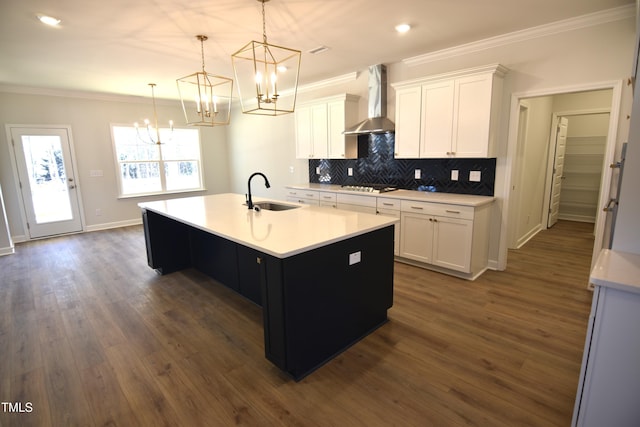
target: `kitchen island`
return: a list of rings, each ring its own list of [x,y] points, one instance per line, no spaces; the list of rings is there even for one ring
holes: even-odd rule
[[[309,206],[288,204],[294,208],[280,211],[247,209],[242,194],[219,194],[141,203],[149,267],[163,274],[194,267],[263,307],[264,344],[266,358],[297,380],[302,378],[386,322],[388,309],[393,305],[394,218]]]

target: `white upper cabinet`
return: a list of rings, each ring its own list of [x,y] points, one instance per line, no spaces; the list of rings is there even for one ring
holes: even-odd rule
[[[502,79],[507,69],[499,65],[493,65],[394,84],[396,92],[396,111],[395,158],[480,158],[495,157],[495,143],[497,127],[499,123]]]
[[[396,105],[395,128],[395,157],[400,158],[415,158],[419,157],[421,113],[420,107],[421,97],[421,86],[413,86],[396,90]]]
[[[295,116],[296,136],[296,157],[306,159],[351,158],[357,158],[357,137],[353,135],[342,135],[345,129],[357,121],[358,97],[350,94],[345,94],[337,96],[315,100],[311,102],[299,104],[296,108]]]
[[[447,157],[452,150],[451,148],[453,131],[454,107],[454,81],[449,80],[439,82],[422,86],[422,108],[420,142],[420,157]]]

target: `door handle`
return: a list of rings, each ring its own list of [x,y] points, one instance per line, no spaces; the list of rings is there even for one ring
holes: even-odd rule
[[[69,185],[68,189],[69,188],[70,189],[74,189],[77,187],[74,185]]]

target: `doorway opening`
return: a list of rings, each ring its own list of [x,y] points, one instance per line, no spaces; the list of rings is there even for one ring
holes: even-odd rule
[[[505,188],[505,204],[507,210],[502,220],[503,239],[499,257],[499,265],[506,269],[507,259],[507,248],[519,248],[537,233],[552,226],[557,219],[593,223],[594,235],[592,259],[602,250],[605,232],[606,214],[601,208],[609,198],[611,185],[611,173],[608,167],[613,161],[615,151],[622,82],[612,82],[575,89],[552,91],[547,93],[513,94],[507,163],[507,184]],[[557,136],[561,145],[556,148]],[[564,120],[566,128],[560,131]]]
[[[70,128],[66,127],[47,127],[12,125],[6,125],[11,147],[10,151],[17,185],[17,190],[21,197],[23,222],[26,233],[30,239],[40,238],[83,231],[78,184],[76,178]]]

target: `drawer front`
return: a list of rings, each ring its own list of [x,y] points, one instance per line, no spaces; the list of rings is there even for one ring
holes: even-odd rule
[[[401,208],[401,200],[397,199],[389,198],[384,198],[378,197],[377,200],[377,206],[378,210],[384,209],[389,210],[395,210],[399,211]]]
[[[330,201],[320,200],[319,203],[320,206],[336,208],[337,206],[336,202],[334,201]]]
[[[474,208],[470,206],[453,205],[447,204],[425,202],[402,200],[401,205],[401,210],[404,212],[420,213],[428,215],[434,215],[454,218],[469,219],[473,219],[474,215]]]
[[[321,203],[330,203],[328,202],[335,204],[336,202],[336,193],[320,192],[319,193],[319,199]]]
[[[308,205],[319,206],[320,202],[317,200],[307,199],[299,197],[295,197],[287,196],[286,201],[294,203]]]
[[[337,207],[338,209],[371,214],[376,214],[376,208],[373,206],[364,206],[360,205],[346,204],[338,202]]]
[[[319,201],[319,191],[311,190],[289,189],[287,191],[287,197],[302,199],[314,200]]]
[[[337,196],[337,204],[345,204],[363,206],[376,208],[376,197],[359,195],[348,194],[339,193]]]

